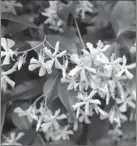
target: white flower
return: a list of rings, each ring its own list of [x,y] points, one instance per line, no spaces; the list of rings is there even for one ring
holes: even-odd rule
[[[46,114],[43,119],[44,123],[42,124],[41,125],[42,131],[46,132],[50,129],[49,128],[53,126],[56,130],[57,129],[59,128],[59,123],[58,125],[57,120],[62,120],[67,118],[68,117],[64,114],[59,115],[60,113],[60,109],[56,111],[54,115],[53,116],[51,112],[48,113],[50,114]]]
[[[4,51],[1,51],[1,58],[5,56],[4,60],[3,61],[2,65],[6,65],[10,64],[10,58],[14,59],[13,58],[13,55],[16,55],[16,52],[13,51],[9,48],[12,48],[15,44],[15,42],[14,41],[9,39],[1,38],[1,46],[3,47]]]
[[[96,73],[96,69],[95,68],[91,68],[91,61],[89,57],[87,56],[80,56],[80,57],[76,54],[72,54],[70,58],[73,63],[77,64],[76,67],[71,70],[70,71],[68,75],[72,77],[73,77],[79,74],[80,76],[80,80],[81,84],[83,82],[85,82],[88,87],[89,82],[88,84],[88,82],[87,75],[86,77],[87,72],[94,74]]]
[[[132,69],[136,67],[136,63],[134,63],[130,65],[126,65],[127,61],[126,57],[124,55],[123,58],[123,63],[120,68],[122,69],[117,73],[117,75],[115,76],[120,77],[121,77],[124,72],[128,78],[131,79],[133,78],[133,76],[128,70],[128,69]]]
[[[32,123],[32,122],[34,118],[37,122],[38,118],[38,116],[37,118],[35,111],[36,113],[36,111],[35,107],[30,106],[29,109],[25,110],[23,110],[19,107],[15,108],[14,111],[16,113],[18,113],[19,117],[26,116],[27,116],[30,123]]]
[[[65,127],[59,129],[53,134],[52,139],[53,140],[61,140],[61,139],[65,140],[69,140],[69,135],[73,135],[73,131],[71,130],[69,130],[69,126],[65,126]]]
[[[79,15],[80,14],[82,19],[86,18],[85,17],[85,13],[88,12],[92,13],[93,8],[93,4],[91,2],[87,1],[78,1],[78,5],[76,7],[76,14]]]
[[[83,123],[90,124],[91,122],[91,120],[90,122],[89,117],[93,115],[93,112],[91,112],[88,114],[87,114],[82,110],[80,108],[80,115],[78,119],[80,123],[85,122]]]
[[[18,59],[17,63],[18,65],[18,70],[20,70],[22,66],[25,62],[25,58],[24,60],[23,56],[20,56]]]
[[[80,101],[74,105],[73,106],[74,110],[76,110],[76,118],[78,118],[80,113],[80,109],[83,105],[84,107],[86,116],[87,115],[89,115],[90,111],[90,104],[94,104],[92,105],[97,104],[97,105],[101,104],[99,100],[97,99],[92,99],[92,98],[96,93],[96,91],[92,90],[90,94],[88,96],[86,95],[79,94],[77,97]]]
[[[9,70],[5,72],[1,69],[1,81],[2,89],[5,93],[7,89],[7,84],[8,84],[13,88],[15,86],[15,82],[11,80],[8,76],[9,75],[16,71],[17,64],[15,62],[15,65]]]
[[[93,44],[92,44],[88,42],[86,44],[90,52],[90,54],[94,55],[94,56],[106,51],[110,46],[111,45],[105,45],[105,47],[101,41],[100,39],[97,44],[97,48],[94,48]]]
[[[122,114],[117,106],[113,106],[108,115],[108,118],[111,124],[116,123],[120,126],[121,126],[121,122],[123,122],[127,120],[127,117],[123,114]]]
[[[136,104],[134,100],[133,102],[133,98],[130,96],[126,98],[125,98],[123,102],[121,99],[117,98],[116,100],[117,104],[121,104],[119,108],[120,111],[122,112],[126,112],[127,110],[127,106],[131,107],[132,108],[136,108]]]
[[[25,134],[21,132],[19,133],[18,134],[15,138],[15,132],[12,132],[10,135],[10,137],[5,137],[4,135],[5,142],[1,144],[4,145],[23,145],[21,144],[15,141],[17,141]]]
[[[46,69],[50,75],[51,71],[47,70],[47,67],[46,63],[44,61],[44,56],[43,56],[40,54],[38,54],[38,60],[37,60],[33,58],[30,60],[29,70],[31,71],[35,70],[35,69],[40,67],[39,74],[39,76],[41,76],[45,75],[46,71]]]
[[[50,60],[46,62],[46,66],[47,70],[51,71],[51,69],[55,61],[55,68],[60,69],[62,69],[62,65],[59,63],[58,58],[59,58],[65,55],[67,51],[65,50],[59,53],[58,54],[59,48],[59,41],[58,41],[55,46],[55,50],[53,54],[52,54],[51,50],[46,47],[45,46],[44,51],[46,54],[51,60]]]

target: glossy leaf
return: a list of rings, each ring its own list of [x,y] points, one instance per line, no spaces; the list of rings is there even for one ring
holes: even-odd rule
[[[118,36],[125,31],[131,27],[135,20],[135,6],[132,1],[118,1],[114,7],[112,11],[111,17],[112,21],[112,24],[115,31],[117,35]]]
[[[28,21],[28,19],[27,21],[23,15],[19,15],[17,16],[13,14],[8,12],[5,12],[1,14],[1,19],[3,19],[13,21],[17,23],[20,23],[32,28],[38,29],[38,27],[33,23]]]
[[[74,116],[74,112],[70,99],[67,89],[67,84],[66,84],[59,82],[58,89],[58,94],[61,101],[68,112],[72,121],[75,119]]]
[[[11,97],[8,97],[12,100],[24,100],[29,99],[33,97],[35,97],[41,94],[42,93],[42,89],[44,84],[44,82],[40,80],[29,80],[31,81],[22,82],[24,83],[20,84],[14,88],[11,92],[9,96]]]
[[[59,77],[60,74],[55,75],[57,76],[53,76],[49,78],[48,79],[45,83],[43,87],[43,93],[45,97],[45,99],[50,105],[52,102],[58,95],[56,88],[57,88],[58,84],[60,78]]]

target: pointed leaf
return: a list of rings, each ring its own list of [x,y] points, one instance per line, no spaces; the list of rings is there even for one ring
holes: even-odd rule
[[[48,104],[51,104],[52,102],[58,95],[56,88],[57,88],[60,77],[59,76],[60,74],[55,75],[57,76],[53,76],[48,79],[45,83],[43,89],[43,93],[45,97],[46,101],[47,99]]]
[[[24,100],[29,99],[33,97],[35,97],[41,94],[42,92],[42,90],[44,83],[42,80],[30,80],[25,82],[24,82],[15,87],[11,92],[9,96],[10,96],[9,99],[14,100]]]
[[[3,12],[1,15],[1,19],[4,19],[12,21],[23,24],[29,27],[31,27],[37,29],[39,28],[33,23],[28,21],[28,19],[27,21],[23,15],[19,15],[17,16],[11,13],[7,12]]]
[[[74,116],[74,112],[70,99],[70,97],[67,90],[67,84],[66,84],[59,82],[58,89],[58,94],[61,101],[68,112],[72,121],[75,119]]]

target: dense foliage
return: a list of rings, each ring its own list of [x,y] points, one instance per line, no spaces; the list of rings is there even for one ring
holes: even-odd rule
[[[2,145],[33,145],[37,144],[44,145],[48,143],[63,144],[81,144],[85,145],[89,144],[120,145],[128,145],[135,144],[136,98],[136,37],[135,28],[136,30],[135,15],[136,3],[133,1],[84,1],[77,0],[73,1],[66,0],[50,1],[26,1],[22,0],[14,1],[7,1],[3,0],[1,7],[2,9],[1,20],[2,31],[1,42],[1,131]]]

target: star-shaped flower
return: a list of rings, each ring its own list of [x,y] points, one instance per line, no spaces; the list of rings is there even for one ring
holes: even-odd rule
[[[45,115],[43,120],[44,122],[41,126],[42,130],[45,132],[47,132],[49,128],[53,126],[56,130],[57,129],[59,128],[59,124],[57,122],[58,120],[62,120],[67,118],[68,117],[64,114],[61,114],[60,116],[60,109],[56,111],[54,115],[52,115],[51,111],[50,113]]]
[[[99,100],[98,99],[94,99],[92,98],[96,93],[96,91],[92,90],[90,94],[87,96],[88,95],[84,95],[80,93],[77,97],[80,101],[74,105],[73,106],[74,110],[76,110],[76,118],[80,117],[79,116],[81,107],[84,106],[86,116],[87,115],[89,115],[90,111],[90,104],[94,104],[92,105],[97,104],[97,105],[101,104]]]
[[[12,132],[10,135],[10,137],[5,137],[4,135],[5,142],[1,144],[4,145],[21,145],[23,144],[16,142],[25,134],[21,132],[19,133],[18,134],[15,138],[15,132]]]
[[[34,118],[37,122],[38,118],[36,115],[36,108],[34,106],[30,106],[29,109],[25,110],[23,110],[19,107],[15,108],[14,111],[16,113],[18,113],[19,117],[26,116],[27,116],[30,123],[32,123],[32,122]]]
[[[39,76],[41,76],[45,75],[46,71],[48,71],[49,75],[51,72],[52,71],[47,70],[47,67],[46,63],[44,61],[44,56],[42,54],[38,54],[38,60],[34,58],[33,57],[30,61],[29,70],[32,71],[36,69],[36,68],[40,68],[39,71]]]
[[[51,69],[55,61],[55,68],[60,69],[62,69],[62,66],[58,60],[58,58],[63,57],[66,53],[68,51],[65,50],[59,53],[58,54],[59,50],[59,41],[58,41],[55,46],[55,50],[54,53],[50,52],[52,51],[46,47],[45,46],[44,51],[46,54],[51,60],[47,61],[46,64],[47,67],[46,67],[48,71],[52,72],[51,71]]]
[[[123,58],[123,63],[120,68],[120,70],[117,74],[116,76],[119,77],[121,77],[124,72],[128,78],[131,79],[133,78],[133,75],[127,70],[130,69],[134,69],[136,67],[136,63],[134,63],[130,65],[126,65],[127,61],[126,57],[124,55]]]
[[[69,130],[69,126],[68,125],[64,127],[59,129],[53,134],[52,139],[55,140],[61,140],[61,139],[65,140],[69,140],[69,135],[73,135],[73,131],[71,130]]]
[[[1,38],[1,46],[3,47],[4,51],[1,51],[1,58],[5,56],[5,57],[3,61],[2,65],[6,65],[10,64],[10,58],[13,59],[13,55],[17,55],[15,54],[17,53],[10,49],[15,45],[15,42],[13,40],[9,39]]]

